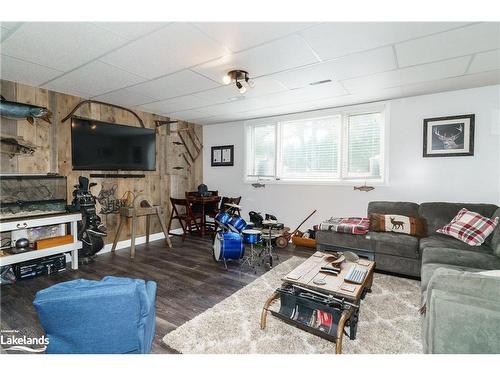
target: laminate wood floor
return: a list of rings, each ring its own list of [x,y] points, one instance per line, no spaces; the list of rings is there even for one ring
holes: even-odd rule
[[[137,246],[136,256],[134,260],[130,260],[128,249],[117,250],[116,254],[107,253],[99,256],[92,263],[81,265],[77,271],[69,270],[57,275],[49,275],[19,282],[13,285],[8,285],[0,287],[0,330],[16,329],[33,337],[41,336],[43,332],[32,303],[36,292],[57,283],[79,278],[98,279],[108,275],[130,277],[156,281],[158,286],[156,309],[156,332],[152,353],[176,353],[162,342],[163,336],[234,293],[268,270],[263,267],[257,269],[257,274],[247,266],[240,267],[236,262],[229,263],[227,272],[222,263],[217,263],[212,259],[210,239],[191,236],[184,241],[177,237],[173,237],[173,245],[171,249],[165,247],[163,240]],[[293,256],[308,257],[315,251],[311,249],[289,247],[278,250],[281,263]]]

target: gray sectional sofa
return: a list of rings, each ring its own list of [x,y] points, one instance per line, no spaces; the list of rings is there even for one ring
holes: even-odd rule
[[[321,231],[316,234],[317,248],[323,251],[336,250],[350,250],[376,261],[376,269],[414,277],[421,277],[422,302],[426,311],[422,321],[423,344],[425,353],[500,353],[500,277],[482,274],[489,270],[500,270],[500,224],[481,246],[470,246],[451,237],[436,233],[437,229],[449,223],[462,207],[488,217],[500,217],[500,208],[492,204],[477,204],[433,202],[418,204],[407,202],[370,202],[367,213],[397,214],[409,216],[420,216],[426,220],[427,230],[427,237],[419,239],[408,235],[380,232],[370,232],[365,236],[357,236],[332,232]]]

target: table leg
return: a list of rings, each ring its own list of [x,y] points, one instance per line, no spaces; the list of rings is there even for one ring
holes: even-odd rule
[[[146,233],[146,243],[149,244],[150,227],[150,219],[151,215],[146,215],[146,229],[145,227]]]
[[[201,231],[201,236],[203,237],[205,234],[205,227],[206,223],[205,212],[205,205],[203,202],[202,207],[202,214]]]
[[[279,293],[278,292],[274,292],[268,299],[265,303],[262,310],[261,315],[260,327],[262,330],[265,329],[266,325],[267,315],[269,306],[271,305],[273,301],[277,299],[279,297]]]
[[[125,217],[120,216],[120,222],[114,239],[111,251],[112,252],[114,253],[116,249],[117,243],[119,239],[124,223],[125,219],[126,221]]]
[[[337,330],[337,334],[335,342],[336,346],[335,353],[337,354],[341,354],[342,350],[342,343],[344,332],[345,325],[352,313],[352,312],[353,311],[350,309],[343,311],[338,323]]]
[[[135,209],[132,215],[131,232],[131,242],[130,257],[132,260],[135,256],[135,242],[137,218],[135,211]]]
[[[158,219],[162,228],[162,230],[165,236],[165,240],[168,246],[169,247],[170,247],[171,249],[172,245],[169,234],[164,222],[162,214],[164,214],[163,213],[159,206],[157,208],[156,206],[156,211]]]
[[[78,268],[78,250],[72,250],[71,253],[71,266],[73,270],[77,270]]]

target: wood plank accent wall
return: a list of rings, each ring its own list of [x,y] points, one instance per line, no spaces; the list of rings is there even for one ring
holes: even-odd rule
[[[71,161],[71,120],[61,123],[62,119],[81,101],[86,99],[8,81],[0,80],[0,92],[8,100],[48,107],[53,112],[52,125],[38,119],[33,126],[23,119],[17,121],[0,117],[1,132],[10,135],[18,135],[35,144],[37,148],[33,156],[17,156],[10,158],[5,154],[0,154],[0,174],[35,174],[58,173],[67,177],[68,203],[72,198],[73,185],[77,183],[79,175],[89,177],[90,173],[112,173],[101,171],[73,171]],[[171,210],[169,197],[183,198],[185,191],[194,190],[202,181],[202,154],[197,158],[193,165],[188,166],[182,156],[183,146],[173,144],[180,141],[178,134],[169,132],[168,126],[162,126],[157,134],[156,155],[156,171],[132,172],[133,173],[144,173],[147,177],[134,179],[128,178],[92,178],[98,185],[93,188],[93,192],[96,196],[102,187],[109,188],[116,184],[118,199],[128,191],[147,194],[152,198],[154,204],[163,205],[165,213],[165,220],[168,220]],[[95,104],[81,106],[75,115],[102,121],[140,127],[136,118],[128,112],[111,107]],[[105,239],[105,243],[111,243],[115,235],[119,219],[118,214],[100,215],[108,229],[108,235]],[[166,117],[132,109],[138,114],[147,128],[155,128],[154,120],[170,120]],[[200,125],[183,122],[171,125],[171,129],[190,127],[202,140],[202,129]],[[145,233],[145,223],[141,219],[137,231],[139,237]],[[127,225],[120,240],[130,239],[130,226]],[[153,219],[151,233],[161,232],[160,225]],[[181,170],[175,170],[175,166],[185,167]],[[98,213],[100,208],[98,203]]]

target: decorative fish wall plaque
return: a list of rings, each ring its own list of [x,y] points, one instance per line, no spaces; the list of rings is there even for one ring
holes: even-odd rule
[[[30,124],[34,125],[34,118],[39,118],[51,124],[50,119],[52,115],[51,111],[46,108],[23,103],[14,102],[8,101],[2,96],[0,96],[0,116],[10,119],[18,120],[19,119],[25,118]]]
[[[375,187],[366,185],[366,182],[364,185],[360,186],[356,186],[355,185],[354,190],[364,191],[362,192],[367,192],[371,191],[375,189]]]

